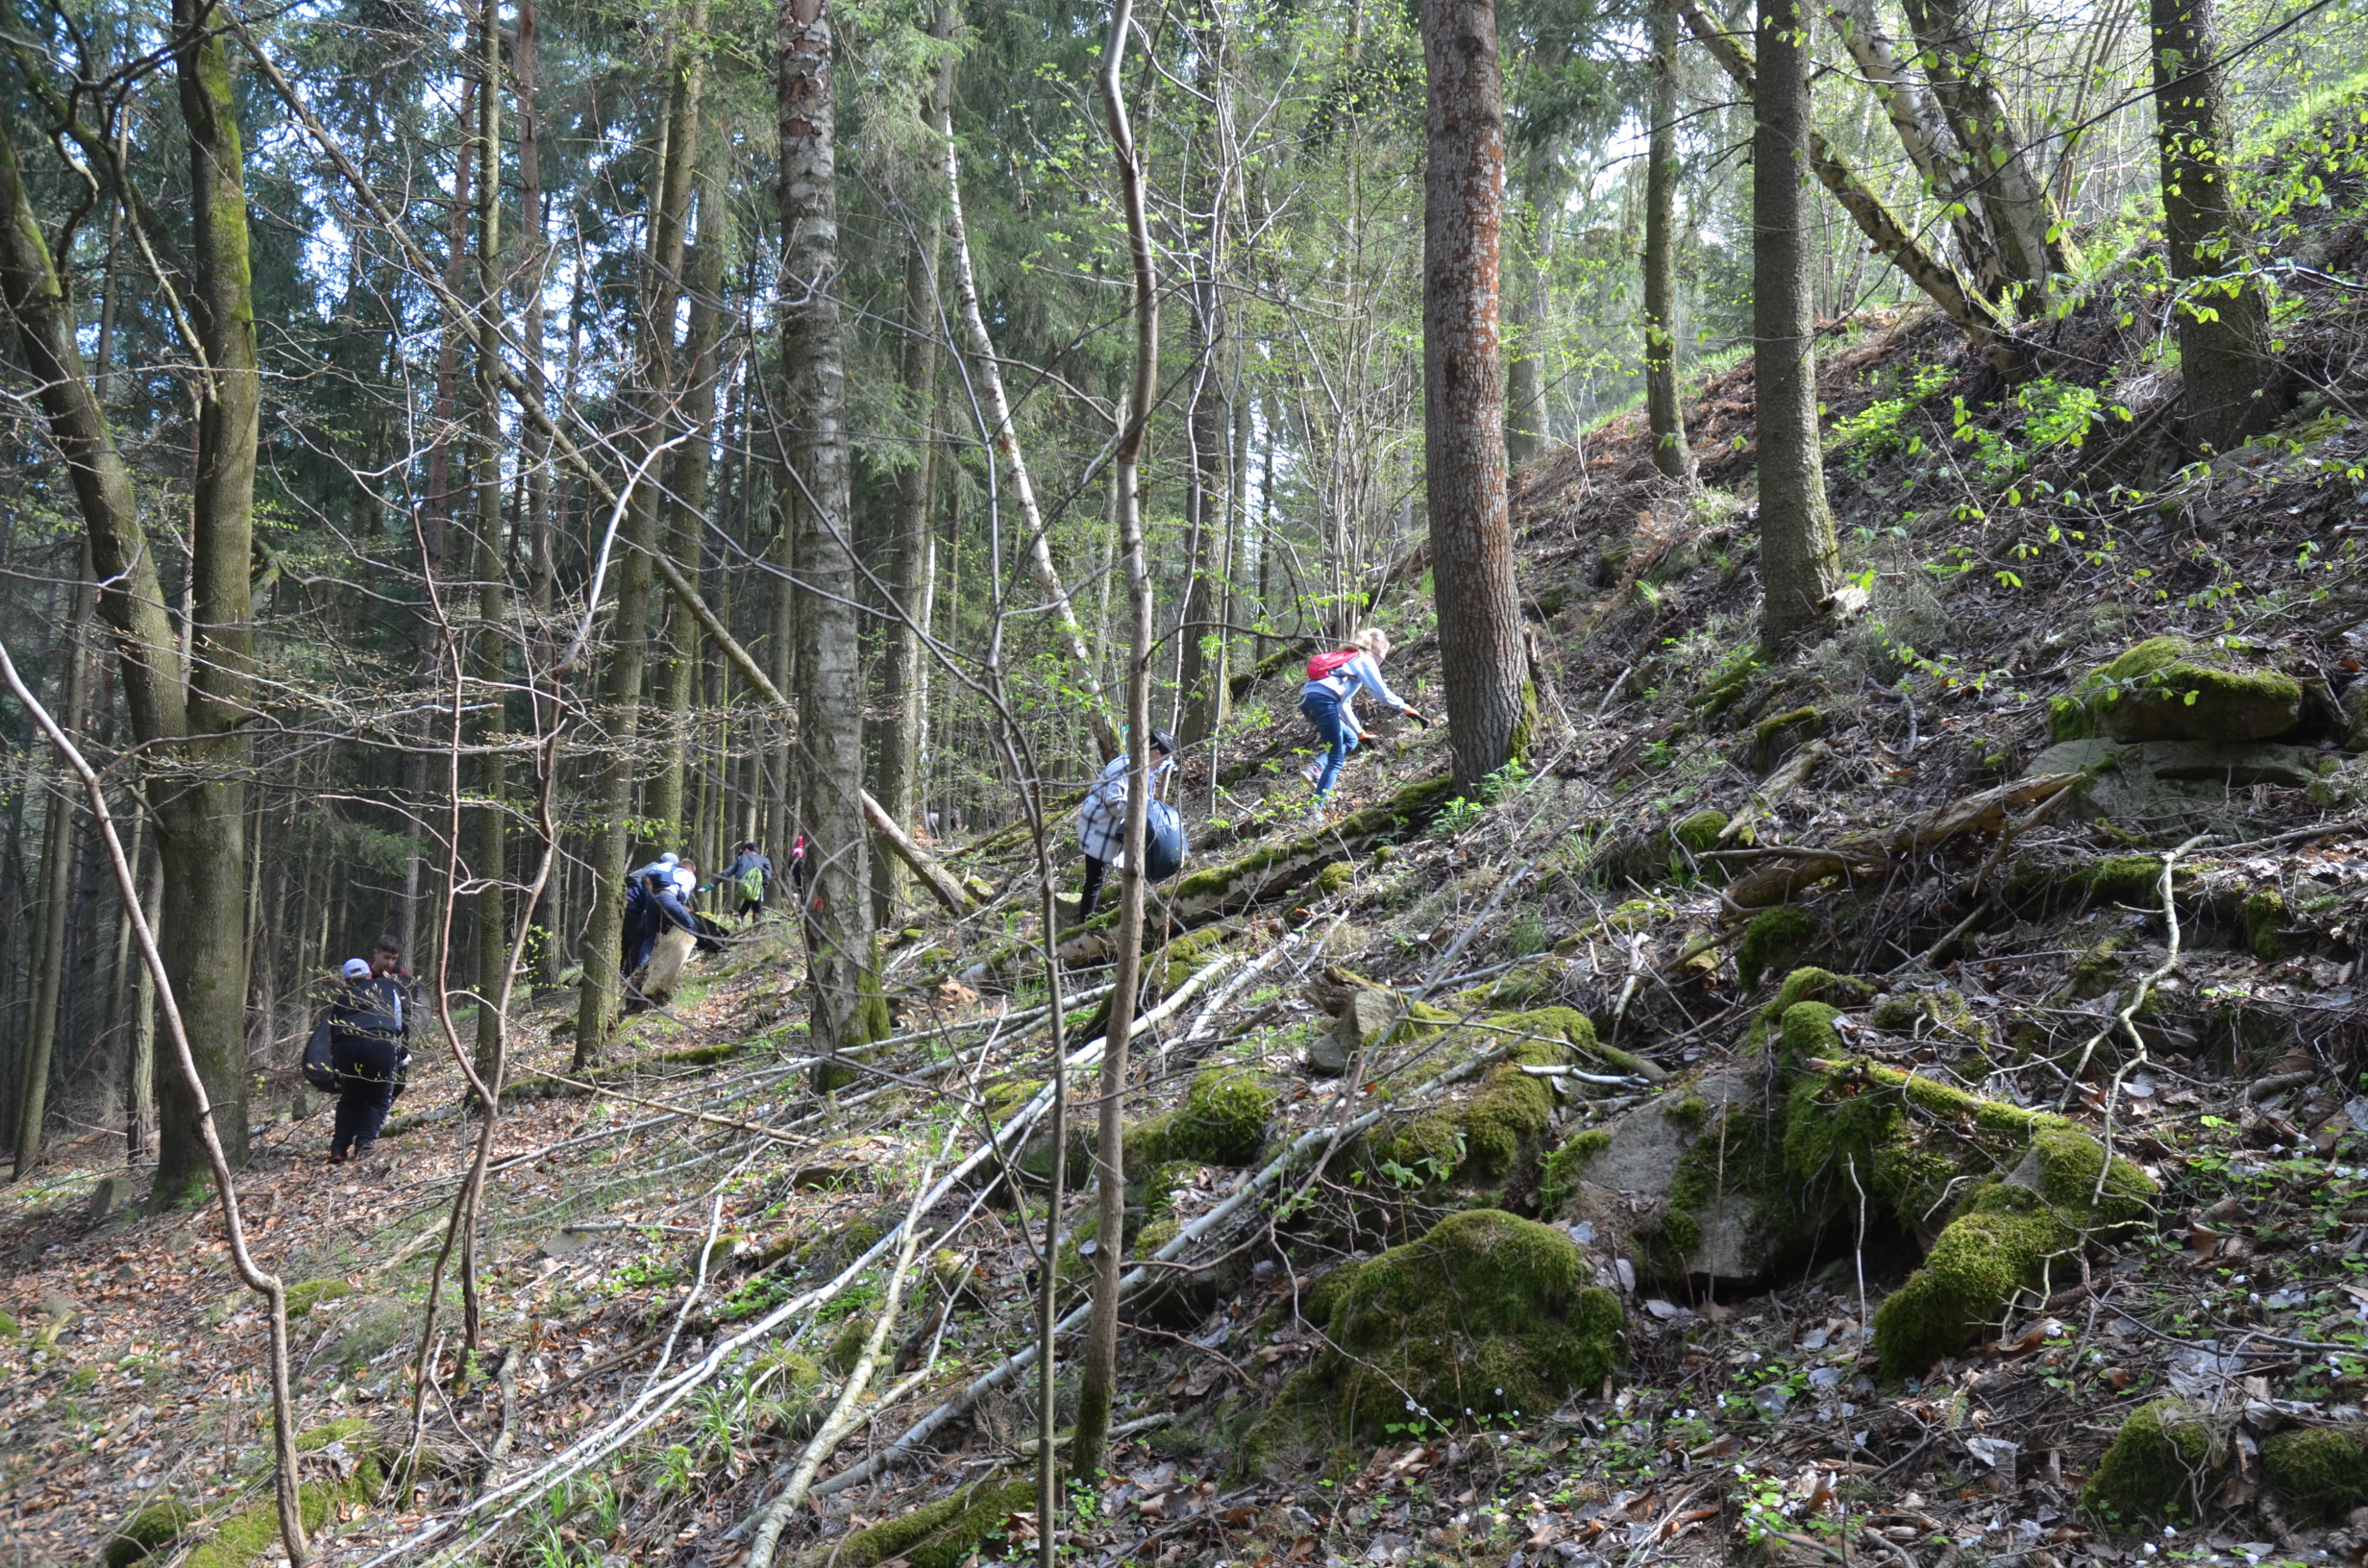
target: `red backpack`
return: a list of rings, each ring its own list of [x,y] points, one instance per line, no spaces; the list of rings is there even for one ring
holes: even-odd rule
[[[1353,648],[1340,650],[1316,654],[1309,659],[1306,667],[1307,678],[1313,682],[1327,679],[1360,655],[1363,649]]]

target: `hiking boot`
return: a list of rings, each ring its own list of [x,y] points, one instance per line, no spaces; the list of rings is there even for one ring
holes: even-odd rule
[[[333,1165],[346,1164],[349,1160],[349,1156],[345,1152],[333,1151],[328,1156],[327,1163]]]
[[[1320,782],[1322,768],[1320,761],[1304,766],[1300,771],[1302,776],[1313,789]]]

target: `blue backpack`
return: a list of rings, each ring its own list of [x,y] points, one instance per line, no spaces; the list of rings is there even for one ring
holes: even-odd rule
[[[1187,845],[1183,825],[1176,811],[1165,801],[1153,800],[1147,805],[1145,858],[1144,872],[1150,881],[1163,881],[1174,875],[1181,868],[1187,853]]]

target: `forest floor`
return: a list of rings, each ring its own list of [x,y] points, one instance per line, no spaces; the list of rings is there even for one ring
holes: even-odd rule
[[[857,1362],[917,1193],[927,1237],[859,1418],[781,1539],[800,1563],[943,1568],[1026,1555],[1048,1529],[1073,1560],[1634,1568],[1746,1555],[1798,1563],[2361,1562],[2368,1540],[2368,1089],[2355,975],[2368,902],[2368,595],[2356,546],[2368,454],[2357,303],[2302,281],[2285,343],[2301,394],[2273,434],[2210,465],[2184,462],[2135,269],[2098,284],[2042,346],[2034,380],[2004,388],[1924,315],[1838,323],[1821,367],[1849,597],[1835,636],[1774,665],[1754,660],[1749,366],[1717,377],[1689,410],[1702,488],[1657,478],[1632,418],[1523,475],[1516,501],[1542,718],[1527,769],[1466,798],[1443,787],[1445,737],[1382,723],[1323,829],[1308,828],[1292,663],[1242,685],[1226,730],[1178,770],[1196,857],[1153,901],[1148,1020],[1129,1090],[1129,1296],[1111,1455],[1045,1520],[1027,1487],[1033,1373],[1005,1365],[1035,1335],[1047,1180],[1067,1147],[1059,1305],[1082,1299],[1090,1152],[1043,1131],[1050,1042],[1024,846],[995,835],[952,857],[1000,891],[962,922],[921,910],[886,949],[900,1032],[835,1098],[808,1092],[795,948],[778,921],[714,959],[591,1080],[568,1073],[568,997],[524,1010],[486,1208],[476,1351],[448,1282],[412,1422],[430,1271],[476,1130],[432,1051],[373,1160],[328,1167],[326,1114],[261,1126],[240,1187],[266,1262],[298,1287],[299,1394],[323,1558],[741,1565],[751,1531]],[[230,1271],[216,1215],[89,1209],[119,1164],[94,1137],[0,1195],[0,1540],[17,1562],[89,1563],[143,1507],[190,1510],[152,1543],[211,1568],[270,1559],[262,1328]],[[1437,644],[1418,560],[1377,615],[1400,636],[1392,680],[1436,712]],[[1067,941],[1070,1048],[1097,1040],[1108,919]],[[2359,224],[2312,235],[2304,261],[2350,269]],[[2109,692],[2091,674],[2165,636],[2188,662],[2120,665]],[[1093,1072],[1078,1070],[1072,1125],[1090,1120]],[[381,1484],[416,1446],[416,1486]]]

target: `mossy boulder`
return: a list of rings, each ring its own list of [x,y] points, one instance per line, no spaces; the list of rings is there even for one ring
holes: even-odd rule
[[[1255,1160],[1273,1112],[1276,1094],[1248,1070],[1222,1067],[1205,1070],[1195,1077],[1182,1107],[1167,1122],[1161,1151],[1164,1159],[1233,1166],[1246,1165]]]
[[[1357,1267],[1332,1306],[1326,1359],[1292,1381],[1242,1445],[1246,1468],[1258,1470],[1297,1460],[1345,1439],[1369,1446],[1386,1436],[1389,1424],[1424,1417],[1451,1426],[1469,1418],[1543,1416],[1575,1392],[1595,1388],[1625,1365],[1625,1314],[1616,1294],[1593,1284],[1594,1267],[1566,1232],[1498,1211],[1473,1210],[1448,1216],[1419,1239],[1392,1249]]]
[[[1923,1039],[1942,1035],[1977,1043],[1986,1039],[1986,1031],[1958,991],[1943,987],[1931,990],[1894,992],[1879,996],[1867,1011],[1866,1021],[1878,1030]]]
[[[1338,861],[1323,867],[1315,876],[1314,885],[1320,894],[1329,894],[1340,893],[1352,885],[1355,879],[1355,867],[1351,862]]]
[[[1399,1182],[1464,1182],[1499,1180],[1511,1173],[1524,1155],[1535,1150],[1552,1126],[1553,1094],[1543,1079],[1522,1071],[1522,1066],[1565,1066],[1570,1056],[1565,1038],[1524,1028],[1524,1038],[1472,1088],[1434,1105],[1391,1118],[1369,1135],[1367,1146],[1369,1161]]]
[[[1823,939],[1822,927],[1809,913],[1791,905],[1779,905],[1758,914],[1747,925],[1734,957],[1739,978],[1746,990],[1756,988],[1763,976],[1772,971],[1796,968],[1813,953]]]
[[[2275,962],[2286,956],[2282,932],[2286,922],[2286,905],[2281,893],[2275,889],[2262,889],[2249,894],[2242,906],[2242,915],[2248,944],[2256,956],[2266,962]]]
[[[835,1564],[837,1568],[872,1568],[894,1557],[919,1568],[963,1568],[986,1542],[1001,1533],[1012,1514],[1034,1509],[1038,1501],[1035,1482],[1028,1479],[998,1481],[991,1478],[965,1486],[920,1508],[855,1531],[818,1550],[803,1561],[806,1565]]]
[[[1716,846],[1719,836],[1729,824],[1731,819],[1727,813],[1714,809],[1705,809],[1693,813],[1677,821],[1670,829],[1670,838],[1675,845],[1697,854]]]
[[[2368,1502],[2368,1456],[2356,1433],[2325,1428],[2299,1428],[2276,1434],[2262,1443],[2260,1455],[2263,1475],[2298,1514],[2315,1523],[2335,1523]]]
[[[1877,1309],[1874,1327],[1882,1372],[1887,1379],[1920,1375],[1984,1326],[1997,1323],[2015,1300],[2045,1287],[2092,1240],[2109,1237],[2142,1217],[2158,1188],[2141,1168],[2117,1155],[2107,1169],[2105,1150],[2088,1133],[2064,1118],[1971,1094],[1927,1077],[1863,1062],[1842,1062],[1797,1080],[1788,1096],[1784,1139],[1786,1163],[1806,1206],[1837,1204],[1861,1191],[1887,1205],[1906,1230],[1930,1241],[1925,1264]]]
[[[1802,1001],[1818,1001],[1840,1007],[1861,1005],[1872,997],[1875,988],[1863,981],[1813,967],[1796,968],[1788,974],[1776,996],[1761,1009],[1743,1041],[1747,1050],[1762,1049],[1778,1031],[1786,1013]]]
[[[2083,1507],[2104,1523],[2127,1528],[2170,1517],[2191,1519],[2200,1516],[2204,1500],[2216,1488],[2225,1452],[2201,1415],[2177,1400],[2158,1400],[2126,1416],[2113,1441],[2105,1452],[2083,1493]]]
[[[173,1545],[198,1517],[193,1509],[174,1499],[147,1505],[117,1524],[102,1550],[103,1568],[132,1568],[151,1556]]]
[[[2100,735],[2118,742],[2190,741],[2225,743],[2268,740],[2294,728],[2302,717],[2304,694],[2300,681],[2278,671],[2229,669],[2220,650],[2207,651],[2169,636],[2143,641],[2091,673],[2070,695],[2056,701],[2049,716],[2049,739],[2060,742]]]
[[[1763,774],[1772,772],[1796,746],[1826,734],[1826,716],[1814,706],[1804,706],[1763,719],[1753,729],[1751,759],[1754,770]]]

